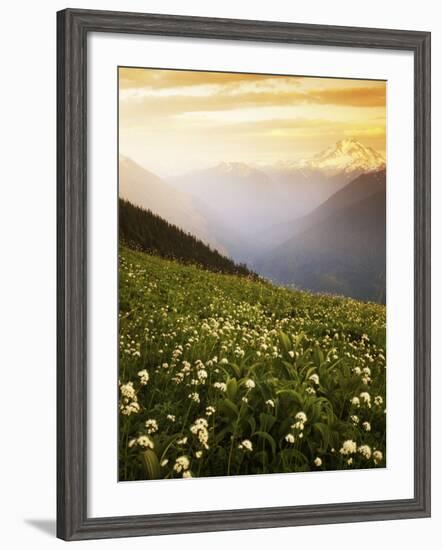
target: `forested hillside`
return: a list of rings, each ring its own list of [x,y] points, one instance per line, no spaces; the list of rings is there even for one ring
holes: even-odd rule
[[[125,200],[119,198],[119,239],[129,247],[146,252],[155,254],[164,258],[173,259],[186,263],[199,265],[210,271],[256,277],[245,265],[235,263],[198,239],[149,211],[136,206]]]

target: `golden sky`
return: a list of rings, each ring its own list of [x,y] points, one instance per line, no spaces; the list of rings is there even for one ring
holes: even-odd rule
[[[160,176],[174,175],[198,168],[204,168],[226,161],[266,164],[308,158],[341,139],[355,138],[385,155],[386,113],[386,83],[382,81],[303,77],[137,68],[119,68],[119,151]]]

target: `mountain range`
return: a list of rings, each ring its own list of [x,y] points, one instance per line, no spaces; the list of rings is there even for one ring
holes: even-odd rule
[[[385,299],[385,159],[377,152],[352,138],[340,141],[309,159],[265,165],[255,165],[239,162],[222,162],[213,167],[188,173],[178,177],[162,179],[125,157],[120,157],[119,196],[135,205],[151,211],[231,258],[237,263],[243,263],[279,284],[292,285],[311,290],[340,293],[357,298],[381,301]]]

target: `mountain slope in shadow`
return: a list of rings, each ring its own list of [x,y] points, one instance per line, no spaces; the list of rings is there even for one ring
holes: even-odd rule
[[[254,264],[254,270],[280,284],[295,286],[312,291],[342,294],[363,300],[385,302],[386,244],[386,202],[385,171],[362,176],[337,193],[311,214],[293,225],[291,237],[268,253]]]

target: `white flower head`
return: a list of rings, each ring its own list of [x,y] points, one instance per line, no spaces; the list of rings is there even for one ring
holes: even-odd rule
[[[158,424],[156,420],[154,419],[148,419],[145,423],[145,425],[147,429],[148,434],[150,434],[154,433],[158,431]]]
[[[343,455],[347,455],[356,453],[357,449],[357,446],[355,441],[351,440],[345,440],[339,452]]]
[[[245,439],[239,444],[239,448],[242,449],[252,452],[253,450],[253,446],[251,441],[247,439]]]
[[[152,440],[149,436],[144,435],[137,437],[137,445],[141,447],[146,448],[154,449],[154,444]]]
[[[149,375],[146,369],[143,369],[137,373],[140,379],[140,384],[143,385],[147,385],[147,384],[149,380]]]
[[[173,469],[175,472],[180,473],[189,469],[190,465],[190,463],[189,459],[186,455],[182,455],[176,459]]]
[[[293,444],[295,443],[295,438],[293,434],[290,433],[285,436],[285,439],[288,443]]]
[[[320,467],[322,464],[322,459],[320,457],[316,457],[314,461],[315,466]]]
[[[252,389],[255,388],[255,383],[252,379],[248,379],[245,384],[248,389]]]
[[[383,459],[383,455],[381,451],[377,450],[376,449],[373,453],[373,460],[375,464],[379,464],[382,460]]]
[[[359,445],[358,451],[362,456],[368,460],[371,457],[372,453],[370,446],[366,445],[361,445],[360,447]]]

